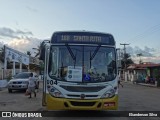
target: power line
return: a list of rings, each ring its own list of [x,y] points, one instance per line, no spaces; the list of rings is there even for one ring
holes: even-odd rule
[[[141,39],[154,33],[159,31],[160,29],[160,24],[158,24],[156,25],[151,27],[142,33],[136,36],[132,39],[131,40],[132,42],[136,40],[137,39]]]

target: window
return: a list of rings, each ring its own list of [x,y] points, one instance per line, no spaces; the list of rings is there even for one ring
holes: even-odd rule
[[[116,66],[115,49],[113,48],[105,47],[89,46],[52,46],[50,55],[51,53],[49,68],[49,74],[51,78],[55,78],[59,80],[69,81],[78,82],[100,82],[109,81],[113,80],[116,76]],[[69,76],[70,78],[70,79],[68,78]]]

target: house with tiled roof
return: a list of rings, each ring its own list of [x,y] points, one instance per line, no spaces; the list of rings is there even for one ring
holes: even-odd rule
[[[127,72],[128,80],[131,81],[135,81],[135,80],[139,82],[146,82],[146,78],[149,77],[149,82],[147,83],[154,84],[156,80],[158,75],[160,75],[160,64],[153,63],[149,62],[145,62],[141,64],[132,64],[127,67]]]

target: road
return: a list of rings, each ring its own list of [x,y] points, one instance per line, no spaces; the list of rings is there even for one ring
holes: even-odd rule
[[[123,88],[119,87],[119,110],[117,111],[160,111],[160,106],[159,102],[160,98],[160,89],[138,85],[134,85],[130,83],[122,83],[125,84]],[[24,92],[16,91],[12,93],[8,93],[7,89],[3,89],[0,93],[0,111],[43,111],[45,110],[44,106],[43,108],[41,103],[42,95],[42,83],[41,86],[38,92],[37,91],[37,96],[35,99],[34,97],[30,99],[26,96],[25,97]],[[69,120],[73,119],[80,120],[84,119],[85,120],[97,119],[108,120],[115,120],[119,119],[126,120],[142,120],[147,118],[145,117],[128,117],[130,118],[124,117],[118,117],[120,118],[114,117],[106,117],[111,115],[113,113],[104,111],[100,112],[96,111],[70,111],[68,112],[64,111],[62,112],[53,112],[54,117],[49,117],[46,119],[53,120]],[[156,117],[150,117],[146,119],[156,120],[160,120],[160,118]],[[11,118],[14,120],[20,119],[22,118]],[[27,119],[32,119],[32,120],[37,118],[24,118]],[[47,118],[42,118],[40,119],[44,120]]]

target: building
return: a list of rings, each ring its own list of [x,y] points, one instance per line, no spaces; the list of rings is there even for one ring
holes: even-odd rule
[[[38,75],[40,71],[39,59],[34,57],[30,57],[29,60],[29,65],[22,64],[22,69],[21,71],[23,72],[32,71],[37,73]],[[1,60],[0,62],[0,80],[3,79],[9,79],[14,75],[13,68],[13,62],[9,62],[6,70],[4,70],[4,64]],[[19,73],[20,71],[20,63],[15,63],[15,74]]]
[[[127,69],[127,70],[128,81],[135,81],[144,83],[155,84],[155,80],[156,81],[159,76],[160,78],[160,64],[153,63],[149,62],[145,62],[141,64],[131,64]],[[148,79],[149,81],[146,80]]]

